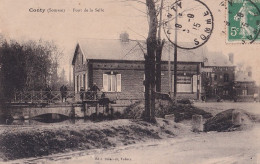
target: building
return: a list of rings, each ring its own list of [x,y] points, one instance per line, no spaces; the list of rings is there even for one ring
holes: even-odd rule
[[[72,63],[73,67],[74,88],[75,92],[79,92],[81,88],[86,89],[96,83],[98,87],[104,91],[109,98],[119,100],[136,100],[144,98],[144,60],[145,44],[141,41],[134,41],[127,39],[88,39],[80,40],[76,46]],[[200,97],[201,86],[200,73],[202,62],[202,49],[200,48],[194,50],[178,50],[178,64],[177,71],[178,75],[177,84],[177,94],[179,98],[183,97],[193,99],[199,99]],[[173,47],[166,43],[162,53],[162,65],[161,80],[162,84],[161,88],[162,92],[166,93],[173,92],[173,60],[171,60],[170,69],[168,64],[169,54],[171,59],[173,59]]]
[[[229,56],[228,57],[220,52],[208,52],[206,49],[204,53],[204,57],[203,66],[201,71],[202,79],[202,92],[203,98],[205,98],[208,100],[213,99],[211,100],[222,99],[233,99],[234,94],[233,85],[234,87],[235,73],[235,65],[233,64],[234,58],[233,54],[229,54]]]
[[[238,102],[239,101],[253,101],[254,99],[254,95],[257,94],[258,94],[258,87],[257,87],[255,82],[252,78],[252,72],[250,68],[249,70],[243,71],[238,71],[236,72],[235,81],[235,88]]]

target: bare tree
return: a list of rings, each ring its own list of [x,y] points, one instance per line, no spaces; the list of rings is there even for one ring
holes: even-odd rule
[[[139,4],[143,4],[146,5],[147,11],[140,11],[138,8],[138,11],[147,15],[148,19],[148,34],[146,40],[147,49],[144,53],[145,65],[145,120],[152,122],[156,121],[155,120],[155,97],[156,91],[161,93],[161,59],[163,47],[165,41],[161,39],[161,30],[160,30],[162,25],[161,20],[162,12],[161,12],[163,7],[162,3],[158,3],[162,1],[156,0],[148,0],[144,1],[136,0],[122,0],[122,2],[135,2]],[[160,16],[160,18],[158,21],[158,16]],[[140,44],[139,42],[139,46],[141,46]]]

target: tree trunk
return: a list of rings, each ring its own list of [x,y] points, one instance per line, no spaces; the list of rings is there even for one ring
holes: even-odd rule
[[[149,121],[155,121],[155,55],[157,47],[156,37],[157,33],[157,27],[158,25],[155,4],[154,0],[146,0],[146,4],[148,9],[149,21],[149,30],[147,40],[147,52],[146,69],[145,71],[147,75],[146,78],[146,87],[149,87],[145,89],[146,93],[145,94],[145,108],[146,112],[144,113],[149,114],[151,114],[146,116],[149,117]]]
[[[150,120],[151,121],[153,122],[155,119],[155,55],[156,49],[157,43],[156,45],[156,40],[150,39],[148,39],[147,42],[147,51],[149,55],[149,64],[150,80],[150,91],[151,97],[150,111],[151,111]]]
[[[149,69],[150,71],[149,64],[149,59],[148,55],[145,55],[145,116],[144,116],[146,121],[149,121],[151,115],[150,110],[150,106],[151,102],[150,101],[151,97],[150,90],[150,73]]]
[[[159,39],[158,44],[158,46],[156,52],[156,92],[161,92],[161,60],[162,52],[165,41],[163,39],[162,43]]]

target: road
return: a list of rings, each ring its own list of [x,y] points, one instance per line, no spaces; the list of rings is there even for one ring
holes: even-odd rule
[[[243,131],[229,132],[213,132],[196,134],[198,133],[188,133],[188,134],[165,140],[157,141],[149,141],[142,144],[138,144],[106,150],[100,150],[102,149],[86,152],[87,151],[79,152],[74,152],[71,154],[61,154],[46,158],[39,158],[35,160],[27,160],[27,162],[46,163],[71,164],[71,163],[84,164],[86,163],[91,164],[110,164],[114,163],[121,164],[141,164],[139,163],[150,164],[228,164],[232,163],[241,164],[255,164],[260,163],[260,124],[256,124],[254,128]]]
[[[51,156],[41,158],[20,160],[16,161],[19,163],[24,163],[28,162],[37,163],[50,163],[67,164],[74,163],[81,164],[85,163],[92,164],[110,164],[114,163],[121,164],[140,164],[138,163],[151,164],[228,164],[232,163],[241,164],[260,164],[260,123],[255,123],[253,128],[241,131],[227,132],[222,132],[194,133],[189,130],[186,132],[176,137],[158,141],[149,141],[142,143],[110,149],[102,149],[74,152],[66,154],[58,154]],[[215,114],[227,109],[233,108],[242,109],[255,114],[260,114],[260,103],[194,103],[195,106],[200,107]],[[188,127],[190,125],[183,123]]]
[[[255,102],[209,102],[205,103],[199,102],[195,102],[194,105],[195,106],[200,108],[204,110],[213,113],[211,114],[216,114],[222,111],[229,109],[242,109],[254,114],[260,115],[260,104],[259,102],[253,103]]]

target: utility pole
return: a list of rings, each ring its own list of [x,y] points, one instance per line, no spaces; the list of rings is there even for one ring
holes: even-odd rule
[[[171,56],[170,58],[171,54],[171,47],[169,43],[168,56],[168,77],[169,91],[169,95],[172,99],[172,81],[171,66]],[[170,33],[168,33],[169,37],[170,39]],[[169,11],[169,5],[168,7],[168,13]],[[169,22],[169,17],[168,20]]]
[[[160,14],[159,23],[158,36],[157,40],[156,57],[156,92],[161,92],[161,61],[162,51],[164,43],[164,39],[162,42],[161,38],[161,34],[162,22],[162,14],[163,4],[163,0],[161,0]]]
[[[158,33],[158,39],[161,40],[161,33],[162,19],[162,12],[163,4],[163,0],[161,0],[161,4],[160,13],[159,28]]]
[[[177,9],[178,11],[177,1],[178,0],[176,0],[175,4],[176,3],[175,17],[176,15],[175,20],[175,37],[174,52],[174,99],[176,103],[177,101],[177,30],[176,26],[178,22],[178,17],[177,13],[178,15]]]

